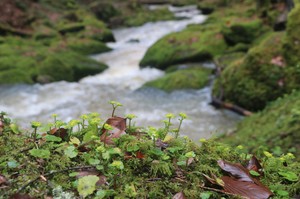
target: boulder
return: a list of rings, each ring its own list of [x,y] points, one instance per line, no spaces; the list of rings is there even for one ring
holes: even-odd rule
[[[140,67],[146,67],[148,66],[158,68],[164,70],[169,66],[175,64],[187,62],[196,62],[210,60],[215,56],[223,53],[227,47],[223,36],[220,32],[219,26],[209,24],[205,25],[200,25],[192,26],[180,32],[172,33],[166,36],[159,40],[147,50],[147,51],[140,63]]]
[[[168,73],[164,76],[155,80],[148,82],[143,86],[146,87],[152,87],[160,89],[169,92],[176,90],[187,89],[200,89],[207,85],[209,81],[209,75],[210,77],[212,71],[210,69],[202,68],[198,68],[200,67],[196,68],[190,68],[186,69],[178,70],[177,71]]]

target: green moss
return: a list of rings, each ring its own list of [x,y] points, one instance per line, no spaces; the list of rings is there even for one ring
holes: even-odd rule
[[[289,64],[294,65],[298,63],[299,63],[300,51],[299,37],[300,33],[300,23],[298,19],[300,18],[300,4],[299,4],[288,14],[288,19],[286,31],[286,36],[284,44],[284,54]]]
[[[26,70],[14,69],[10,69],[8,70],[1,70],[0,75],[0,84],[8,84],[25,83],[33,83],[32,77],[30,73],[26,72],[24,71]]]
[[[82,55],[72,52],[63,51],[63,52],[52,53],[45,58],[41,63],[38,74],[40,76],[46,76],[51,81],[58,81],[63,80],[72,81],[76,81],[87,75],[93,75],[101,72],[107,68],[107,66]]]
[[[170,12],[166,7],[165,9],[149,10],[144,9],[140,9],[136,12],[135,12],[133,16],[130,16],[126,18],[124,24],[127,26],[138,26],[142,25],[147,22],[152,22],[166,20],[170,20],[174,19],[174,16],[172,12]]]
[[[93,54],[106,52],[112,50],[103,43],[99,41],[88,39],[81,39],[75,38],[71,38],[66,41],[65,41],[62,43],[66,42],[67,48],[68,48],[74,51],[83,55],[89,55]]]
[[[204,26],[193,26],[183,31],[176,33],[172,33],[164,37],[158,41],[152,46],[148,50],[143,58],[140,63],[141,67],[149,66],[154,67],[161,69],[165,69],[169,66],[174,64],[186,62],[201,61],[208,60],[217,55],[223,53],[227,46],[222,35],[218,26],[210,25],[206,25]]]
[[[204,87],[208,83],[210,74],[211,74],[211,70],[202,68],[193,68],[189,69],[186,69],[180,70],[173,72],[167,73],[164,77],[148,82],[143,86],[148,87],[153,87],[164,90],[168,92],[181,89],[200,89]]]
[[[209,185],[203,174],[210,176],[214,175],[219,178],[224,175],[217,163],[218,159],[245,165],[249,156],[246,150],[234,147],[211,140],[202,140],[202,147],[187,138],[171,138],[162,149],[153,145],[153,140],[142,132],[138,137],[127,134],[116,139],[114,146],[105,145],[97,138],[104,124],[99,124],[96,138],[85,144],[84,151],[73,143],[75,136],[82,144],[82,134],[93,129],[95,124],[88,124],[79,131],[72,133],[73,140],[55,142],[47,141],[42,136],[37,138],[38,142],[34,143],[27,133],[14,133],[11,128],[12,124],[9,118],[1,116],[1,121],[4,126],[1,130],[0,139],[0,145],[3,146],[0,152],[0,163],[1,175],[11,182],[0,190],[1,196],[7,198],[23,186],[21,193],[26,193],[32,196],[38,197],[58,195],[57,192],[72,192],[78,195],[76,190],[78,179],[85,175],[98,175],[105,178],[104,182],[99,184],[95,187],[96,191],[88,197],[94,198],[99,194],[105,194],[106,198],[112,197],[117,198],[171,198],[177,193],[183,191],[186,197],[195,198],[208,191],[200,187]],[[279,174],[285,172],[300,173],[300,164],[294,161],[291,154],[284,155],[279,158],[267,157],[258,153],[257,158],[262,161],[263,168],[265,173],[260,179],[266,186],[271,188],[275,193],[274,199],[281,198],[275,191],[284,190],[291,197],[299,192],[299,182],[295,181],[286,182],[285,177]],[[36,158],[27,151],[35,148],[38,143],[39,149],[50,151],[50,157],[45,159]],[[63,152],[70,146],[79,151],[76,157],[71,159]],[[123,164],[122,169],[114,170],[111,165],[116,162]],[[221,193],[210,191],[213,198],[219,198],[226,195]],[[186,154],[194,153],[194,157],[188,165]],[[41,175],[51,182],[51,186],[39,179]],[[130,148],[132,141],[137,148]],[[145,128],[139,129],[144,132]]]
[[[219,80],[215,84],[215,88],[221,86],[223,88],[214,89],[214,94],[220,93],[222,89],[224,94],[224,99],[251,110],[259,110],[266,106],[267,102],[274,100],[278,97],[282,96],[284,93],[288,93],[295,89],[299,88],[299,82],[295,79],[299,79],[299,73],[295,67],[286,65],[285,61],[282,54],[282,43],[283,33],[273,33],[264,39],[259,45],[252,48],[247,54],[244,59],[238,61],[228,66],[223,72]]]
[[[244,119],[238,126],[236,131],[228,137],[223,138],[223,141],[235,145],[244,145],[254,153],[256,153],[261,150],[268,150],[273,152],[278,155],[281,153],[293,152],[299,160],[300,154],[300,133],[299,135],[300,125],[299,121],[300,119],[300,114],[299,110],[300,104],[300,92],[295,92],[290,95],[287,95],[281,98],[270,104],[267,108],[262,111]]]
[[[256,20],[247,21],[243,21],[239,19],[241,21],[237,21],[231,20],[233,21],[227,21],[227,25],[223,27],[222,32],[226,41],[229,45],[235,45],[239,43],[243,43],[248,44],[252,43],[253,41],[267,31],[263,24],[261,20],[256,19]]]

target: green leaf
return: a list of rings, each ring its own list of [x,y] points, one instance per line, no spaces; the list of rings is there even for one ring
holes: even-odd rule
[[[253,170],[250,170],[249,173],[253,176],[257,176],[257,177],[261,175],[257,172]]]
[[[81,178],[78,180],[78,184],[77,189],[79,193],[83,198],[87,197],[87,196],[92,194],[96,189],[96,184],[99,179],[100,178],[94,175],[88,175],[90,176],[85,176]]]
[[[13,123],[9,125],[11,126],[10,127],[12,131],[16,134],[20,133],[20,131],[17,125]]]
[[[276,190],[277,195],[282,196],[289,196],[289,193],[287,191],[281,190]]]
[[[182,166],[186,165],[186,161],[181,161],[177,162],[177,165]]]
[[[124,165],[122,161],[113,161],[113,163],[112,163],[108,166],[112,167],[122,170],[124,169]]]
[[[293,173],[295,172],[287,171],[281,171],[277,173],[282,176],[287,180],[293,182],[297,182],[299,178],[298,178],[297,174]]]
[[[69,177],[75,177],[80,173],[76,172],[71,172],[73,173],[69,173]]]
[[[195,157],[197,155],[192,151],[188,152],[185,154],[185,157],[190,158]]]
[[[88,160],[89,164],[94,165],[96,165],[100,163],[100,160],[91,158],[89,159]]]
[[[70,139],[70,143],[73,144],[80,145],[80,140],[76,137],[71,137]]]
[[[209,199],[212,194],[211,192],[204,192],[200,194],[201,199]]]
[[[14,160],[7,162],[7,166],[10,168],[17,168],[19,165],[19,163]]]
[[[30,155],[31,155],[38,158],[43,158],[45,159],[50,158],[50,154],[51,154],[49,150],[37,149],[32,149],[29,151]]]
[[[109,154],[113,155],[111,154],[117,154],[122,155],[122,150],[120,148],[116,147],[114,148],[112,148],[108,150]]]
[[[71,146],[67,147],[64,151],[64,153],[67,157],[72,158],[76,157],[78,153],[76,149],[72,144]]]
[[[128,144],[127,147],[127,151],[130,152],[134,152],[139,150],[141,148],[135,143],[131,144]]]
[[[99,190],[98,192],[97,190],[96,197],[97,199],[101,199],[105,198],[106,195],[106,191],[104,190]]]
[[[45,137],[46,141],[59,142],[63,141],[62,140],[61,138],[53,135],[46,135]]]

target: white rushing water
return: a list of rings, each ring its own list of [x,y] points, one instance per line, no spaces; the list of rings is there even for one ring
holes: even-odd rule
[[[92,56],[95,59],[107,63],[110,67],[101,74],[84,78],[79,82],[73,83],[61,81],[44,85],[37,84],[33,85],[24,85],[0,86],[0,111],[5,111],[19,123],[24,127],[28,127],[29,122],[35,120],[44,122],[51,121],[50,114],[57,113],[60,119],[66,121],[77,118],[82,114],[92,112],[97,112],[101,113],[101,117],[105,119],[109,117],[112,109],[108,101],[113,100],[121,102],[124,106],[117,109],[116,115],[123,116],[129,113],[133,113],[139,117],[134,120],[137,126],[149,126],[162,127],[165,114],[170,112],[176,114],[183,112],[187,114],[189,119],[184,122],[182,128],[182,134],[190,136],[194,140],[210,137],[212,133],[222,133],[234,127],[235,123],[240,118],[234,114],[217,110],[209,106],[210,96],[210,87],[199,90],[194,90],[176,91],[171,93],[167,93],[153,89],[136,89],[143,85],[145,82],[162,76],[165,72],[151,68],[139,69],[138,64],[146,51],[154,42],[168,33],[182,30],[189,24],[197,24],[201,23],[205,20],[205,16],[201,15],[194,7],[183,8],[179,9],[170,7],[179,17],[188,16],[189,18],[178,21],[169,21],[152,23],[148,23],[139,27],[119,29],[113,31],[117,42],[107,44],[114,50],[110,52]],[[174,128],[177,127],[178,121],[174,120]]]

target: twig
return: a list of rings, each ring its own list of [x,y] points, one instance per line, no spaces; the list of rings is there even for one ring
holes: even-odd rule
[[[46,174],[42,175],[41,175],[30,181],[24,185],[20,188],[18,189],[17,193],[21,192],[24,189],[28,186],[34,183],[35,182],[43,176],[44,178],[54,174],[59,173],[66,172],[72,170],[76,170],[87,169],[96,168],[93,166],[76,166],[78,167],[73,167],[61,170],[53,170]]]

